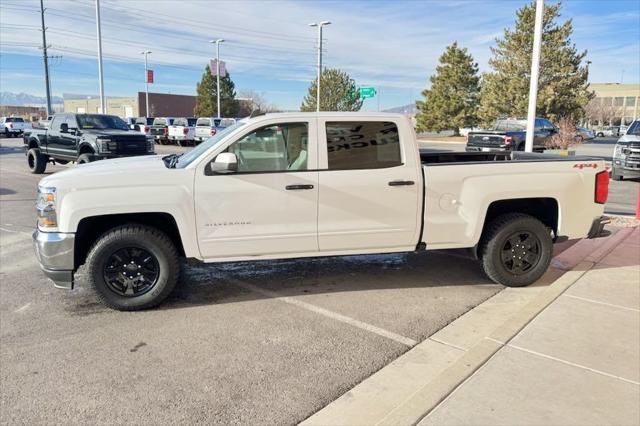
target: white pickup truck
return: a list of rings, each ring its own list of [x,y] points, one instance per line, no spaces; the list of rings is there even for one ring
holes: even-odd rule
[[[539,279],[550,263],[554,240],[600,236],[607,219],[602,214],[608,191],[609,176],[603,160],[512,152],[421,152],[409,121],[402,115],[382,113],[321,113],[268,114],[229,126],[186,154],[113,159],[82,165],[45,177],[38,185],[38,226],[33,236],[36,254],[42,269],[59,287],[73,288],[74,272],[84,263],[88,283],[105,304],[119,310],[135,310],[153,307],[163,301],[178,283],[180,257],[203,262],[217,262],[467,248],[479,259],[490,280],[509,286],[525,286]]]
[[[32,127],[31,123],[27,122],[21,117],[0,117],[0,133],[6,137],[22,136],[25,130],[31,129]]]
[[[176,142],[180,146],[185,146],[188,144],[193,144],[195,141],[196,124],[197,118],[176,118],[173,123],[173,124],[168,127],[168,140]]]
[[[201,142],[216,134],[220,130],[235,124],[236,120],[232,118],[222,118],[206,117],[202,117],[197,119],[195,130],[195,137],[196,143]]]

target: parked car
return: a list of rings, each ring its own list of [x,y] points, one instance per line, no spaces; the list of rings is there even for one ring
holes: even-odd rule
[[[468,133],[467,140],[466,151],[524,151],[525,147],[527,119],[502,118],[504,119],[498,119],[492,129]],[[543,152],[545,148],[545,144],[548,139],[559,131],[549,120],[542,118],[535,118],[535,124],[533,146],[534,152]]]
[[[168,135],[168,127],[174,123],[174,117],[156,117],[153,122],[150,128],[150,135],[154,137],[155,142],[162,144],[167,144],[169,140]]]
[[[27,122],[21,117],[0,117],[0,133],[5,137],[13,137],[22,136],[25,130],[33,128],[32,127],[31,123]]]
[[[593,130],[581,127],[577,127],[576,130],[576,137],[579,142],[582,142],[586,140],[591,140],[595,138],[595,134]]]
[[[232,118],[222,118],[206,117],[202,117],[197,119],[195,130],[195,137],[196,143],[201,142],[216,134],[220,130],[230,126],[236,124],[236,120]]]
[[[72,161],[81,164],[103,159],[154,154],[154,141],[148,141],[144,136],[130,130],[125,121],[114,115],[61,113],[55,114],[49,128],[44,130],[38,129],[27,131],[23,140],[29,169],[32,173],[40,174],[44,172],[48,162],[52,161],[63,164]]]
[[[169,141],[175,142],[180,146],[190,145],[195,143],[195,129],[197,118],[176,118],[173,123],[168,129],[168,135]]]
[[[596,132],[596,136],[599,137],[617,137],[621,135],[621,127],[619,126],[611,126],[600,129]]]
[[[599,236],[607,219],[602,216],[610,179],[603,160],[581,157],[551,157],[540,154],[513,152],[420,152],[410,120],[401,114],[322,112],[308,113],[267,114],[224,129],[187,153],[100,162],[44,177],[38,185],[38,227],[34,235],[35,253],[44,273],[60,287],[73,288],[75,270],[85,264],[85,279],[105,305],[119,310],[136,310],[157,306],[171,293],[178,281],[181,256],[203,262],[246,261],[270,259],[418,251],[466,247],[477,257],[490,280],[509,286],[526,286],[543,276],[552,258],[554,241]]]
[[[617,142],[614,148],[612,162],[611,176],[613,180],[622,180],[625,178],[640,178],[640,120],[635,120],[629,127],[627,131]]]
[[[151,133],[151,126],[153,125],[154,119],[153,117],[137,117],[132,119],[131,117],[129,127],[133,130],[145,135],[148,138],[155,139]]]

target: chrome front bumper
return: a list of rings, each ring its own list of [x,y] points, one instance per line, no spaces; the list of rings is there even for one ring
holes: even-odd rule
[[[57,288],[73,289],[74,283],[74,250],[75,234],[71,233],[53,233],[43,232],[36,230],[33,234],[33,241],[35,254],[41,268],[47,277],[52,280]]]

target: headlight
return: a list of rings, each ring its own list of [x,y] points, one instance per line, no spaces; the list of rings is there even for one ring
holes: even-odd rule
[[[56,204],[56,188],[50,187],[40,187],[39,185],[36,203],[38,228],[53,230],[57,227]]]
[[[97,138],[97,141],[96,139],[98,150],[101,152],[113,152],[117,151],[118,147],[118,143],[107,138]]]
[[[613,157],[618,158],[623,157],[622,150],[623,150],[623,146],[620,144],[616,144],[615,149],[614,147]]]

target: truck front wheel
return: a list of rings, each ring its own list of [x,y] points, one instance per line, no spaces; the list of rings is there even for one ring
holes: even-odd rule
[[[31,148],[27,153],[27,161],[30,172],[34,174],[40,174],[44,173],[47,165],[48,159],[47,155],[41,154],[38,148]]]
[[[132,224],[117,227],[105,233],[94,243],[86,260],[88,282],[102,302],[109,307],[117,310],[132,311],[151,308],[163,302],[173,290],[179,278],[180,269],[177,250],[169,237],[156,228]]]
[[[553,245],[550,231],[540,220],[525,214],[511,213],[500,216],[492,221],[486,229],[481,242],[481,258],[484,271],[492,281],[510,287],[519,287],[526,286],[538,280],[547,270],[552,257]]]

